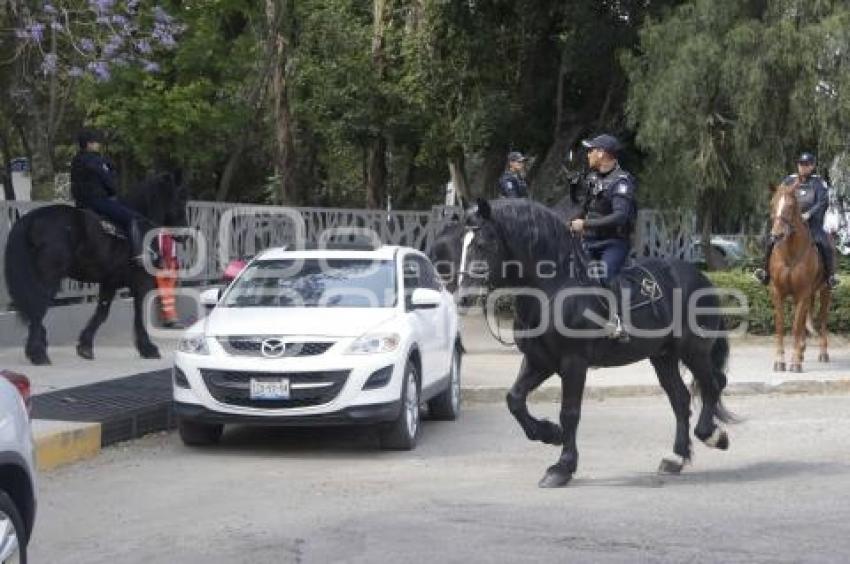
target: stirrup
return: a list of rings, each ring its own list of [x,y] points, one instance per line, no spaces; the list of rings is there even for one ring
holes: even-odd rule
[[[627,342],[631,339],[623,325],[620,317],[617,313],[613,314],[614,319],[609,321],[606,326],[609,332],[608,338],[623,342]]]

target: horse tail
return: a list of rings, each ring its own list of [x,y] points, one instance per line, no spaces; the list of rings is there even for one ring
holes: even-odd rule
[[[28,238],[29,233],[32,223],[29,217],[25,216],[13,224],[8,238],[5,253],[5,278],[9,294],[19,317],[24,321],[43,318],[47,311],[51,298],[50,292],[43,284],[36,270]]]
[[[728,381],[726,374],[728,361],[730,350],[728,339],[725,335],[716,338],[712,346],[710,354],[711,366],[711,379],[705,382],[699,381],[700,387],[707,386],[713,386],[718,399],[715,408],[715,416],[721,421],[725,423],[733,423],[738,422],[738,418],[730,411],[726,408],[722,401],[722,393],[726,386]],[[702,389],[701,391],[704,395],[706,390]]]

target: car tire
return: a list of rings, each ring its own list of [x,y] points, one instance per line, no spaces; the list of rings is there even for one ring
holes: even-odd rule
[[[181,440],[187,446],[208,446],[216,444],[220,441],[224,428],[224,424],[210,424],[184,419],[180,419],[178,423],[178,428]]]
[[[27,532],[19,510],[8,494],[0,489],[0,562],[13,561],[12,557],[16,556],[19,564],[27,564]]]
[[[387,450],[411,450],[415,448],[421,427],[420,404],[419,374],[416,364],[409,358],[405,367],[401,395],[401,409],[397,419],[380,429],[380,447]]]
[[[453,421],[457,419],[460,413],[461,401],[461,352],[460,347],[456,346],[452,358],[450,370],[448,387],[438,395],[431,399],[428,403],[429,414],[431,418],[438,420]]]

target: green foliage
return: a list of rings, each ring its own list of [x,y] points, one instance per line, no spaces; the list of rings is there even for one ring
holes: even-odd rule
[[[767,196],[762,187],[787,173],[794,156],[804,149],[818,152],[822,162],[830,162],[833,156],[845,150],[850,124],[848,97],[850,34],[847,30],[850,8],[844,2],[820,2],[805,5],[790,1],[764,3],[733,0],[691,0],[660,19],[648,22],[641,31],[639,49],[623,57],[631,83],[626,109],[630,124],[637,130],[637,143],[649,153],[649,176],[666,181],[671,202],[696,203],[702,213],[715,217],[732,214],[743,219],[754,210],[763,209]]]

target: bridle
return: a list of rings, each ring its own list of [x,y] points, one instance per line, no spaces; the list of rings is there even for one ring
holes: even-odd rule
[[[483,297],[482,307],[485,323],[492,337],[503,346],[512,348],[516,346],[516,341],[508,341],[502,337],[502,332],[497,318],[496,321],[496,331],[493,330],[487,305],[489,296],[494,287],[488,274],[486,282],[483,286],[483,291],[476,297]],[[467,266],[468,249],[471,245],[476,232],[480,230],[480,226],[472,226],[467,231],[464,237],[464,243],[462,247],[461,264],[458,274],[458,288],[461,288],[463,276],[473,276],[478,277],[477,274],[469,270]],[[504,249],[510,248],[505,245],[506,241],[501,230],[496,223],[496,229]]]

